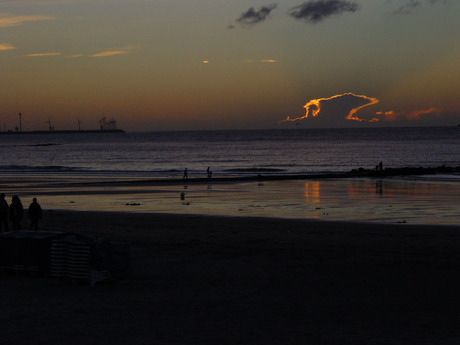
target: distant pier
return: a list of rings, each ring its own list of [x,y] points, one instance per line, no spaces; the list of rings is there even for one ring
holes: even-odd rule
[[[73,134],[96,133],[125,133],[125,131],[121,129],[106,129],[102,130],[51,130],[53,131],[48,130],[44,130],[24,131],[8,131],[0,132],[0,135],[14,135],[37,134]]]

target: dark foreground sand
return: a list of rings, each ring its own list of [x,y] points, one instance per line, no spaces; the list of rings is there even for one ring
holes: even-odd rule
[[[92,288],[87,285],[58,283],[53,279],[0,272],[0,345],[37,344],[460,344],[460,276],[460,227],[429,227],[402,225],[362,224],[257,218],[238,218],[172,215],[75,212],[52,211],[45,214],[42,230],[67,231],[131,242],[132,274],[129,279],[115,283],[98,284]]]

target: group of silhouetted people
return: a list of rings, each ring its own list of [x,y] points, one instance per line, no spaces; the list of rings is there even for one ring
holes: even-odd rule
[[[24,209],[20,199],[17,195],[13,195],[12,200],[10,206],[5,199],[5,194],[1,192],[0,197],[0,233],[4,227],[5,231],[9,231],[9,222],[11,222],[12,230],[22,230],[21,222],[24,215]],[[29,230],[33,229],[38,230],[38,223],[42,216],[42,211],[41,207],[38,203],[36,198],[34,198],[28,209],[27,215],[30,220]]]

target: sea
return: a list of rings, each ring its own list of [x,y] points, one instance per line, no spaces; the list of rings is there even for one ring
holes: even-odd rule
[[[189,177],[205,177],[207,168],[211,168],[214,177],[247,176],[257,174],[269,175],[290,174],[326,174],[336,172],[346,172],[359,168],[372,169],[381,161],[384,167],[417,167],[460,166],[460,127],[419,127],[413,128],[308,129],[260,130],[180,131],[139,133],[108,133],[28,134],[0,135],[0,174],[54,175],[140,177],[167,179],[182,177],[183,170],[187,167]]]
[[[9,194],[19,194],[26,204],[33,196],[38,196],[45,208],[79,210],[180,213],[243,216],[252,216],[406,223],[460,225],[460,173],[379,178],[295,180],[287,181],[192,184],[184,183],[159,185],[139,184],[124,187],[62,184],[61,181],[167,180],[182,179],[184,168],[188,169],[188,179],[205,178],[208,166],[212,172],[213,179],[262,175],[317,175],[349,172],[354,169],[373,169],[382,161],[383,168],[460,166],[460,127],[406,127],[400,128],[292,129],[135,132],[111,133],[0,134],[0,190]]]

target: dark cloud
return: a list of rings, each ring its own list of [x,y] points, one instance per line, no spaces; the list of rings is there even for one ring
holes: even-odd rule
[[[243,25],[246,25],[251,26],[259,23],[266,20],[271,11],[277,8],[277,4],[272,4],[270,5],[261,7],[259,10],[255,10],[253,7],[249,8],[246,12],[243,12],[239,18],[235,21]]]
[[[289,15],[296,19],[303,20],[308,22],[317,23],[323,20],[332,15],[337,15],[346,12],[355,12],[358,8],[358,4],[343,0],[311,0],[293,8],[289,11]]]
[[[403,14],[408,14],[412,13],[415,9],[422,7],[426,5],[434,5],[440,3],[444,3],[444,4],[448,2],[448,0],[404,0],[402,4],[398,9],[393,12],[393,14],[399,15]]]
[[[395,12],[394,10],[394,14],[408,14],[412,12],[415,8],[423,6],[421,5],[423,4],[419,1],[415,0],[411,0],[401,5]]]

